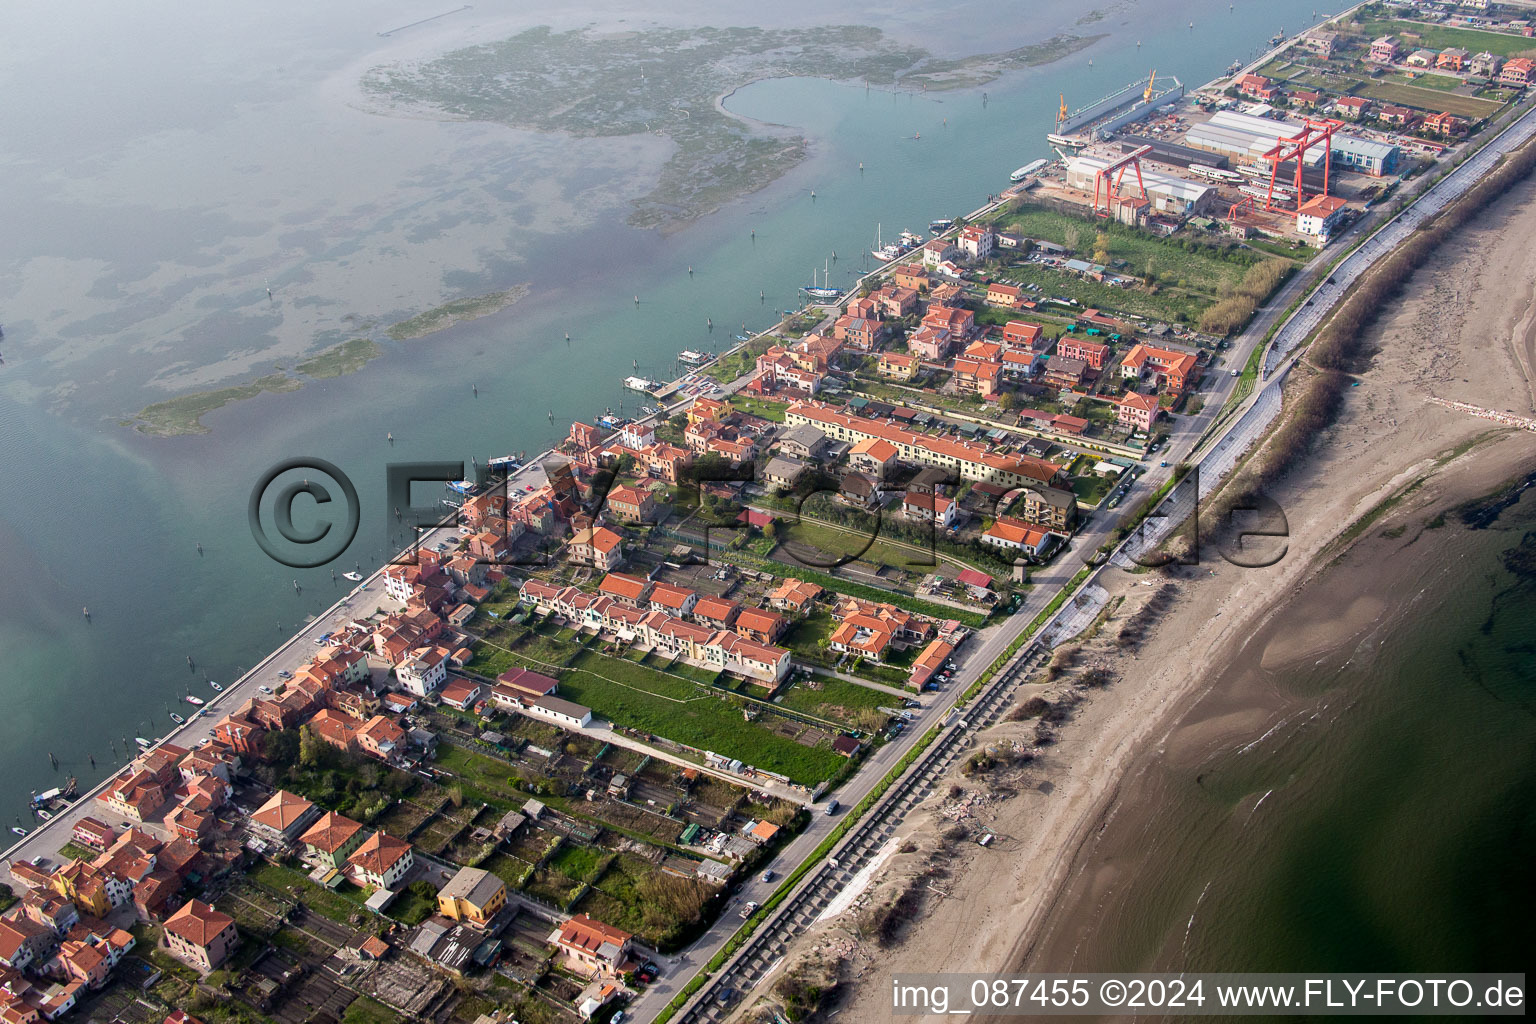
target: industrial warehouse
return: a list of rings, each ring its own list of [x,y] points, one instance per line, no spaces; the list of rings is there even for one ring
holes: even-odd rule
[[[1104,217],[1161,234],[1193,229],[1321,247],[1370,205],[1389,195],[1400,177],[1416,173],[1476,134],[1495,114],[1524,95],[1523,63],[1509,72],[1487,54],[1460,61],[1454,48],[1427,58],[1355,32],[1315,30],[1276,49],[1251,68],[1231,67],[1225,76],[1187,94],[1182,82],[1152,73],[1072,112],[1063,96],[1055,128],[1046,138],[1059,159],[1015,187],[1037,202]],[[1434,88],[1398,86],[1426,75],[1438,76]],[[1385,102],[1400,97],[1444,109]],[[1347,14],[1333,28],[1347,29]]]

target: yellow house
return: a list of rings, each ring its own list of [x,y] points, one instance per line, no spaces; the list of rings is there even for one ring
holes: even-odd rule
[[[882,352],[879,357],[878,370],[879,375],[889,378],[906,381],[915,377],[920,367],[920,361],[917,356],[891,352]]]
[[[506,888],[498,877],[482,869],[463,867],[438,894],[438,906],[440,914],[453,920],[482,926],[488,923],[506,904]]]
[[[111,911],[113,906],[105,883],[98,872],[85,862],[77,861],[57,871],[52,877],[52,887],[61,895],[74,902],[80,912],[98,917],[106,917]]]

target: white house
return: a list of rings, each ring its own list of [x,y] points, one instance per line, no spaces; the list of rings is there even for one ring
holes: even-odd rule
[[[996,249],[998,237],[989,227],[978,225],[969,225],[961,230],[958,241],[959,249],[972,260],[983,260],[991,256]]]
[[[528,715],[545,719],[564,726],[581,728],[589,725],[592,719],[592,712],[590,708],[553,696],[537,697],[531,702],[524,705],[522,709]]]
[[[957,503],[951,499],[925,491],[907,491],[903,500],[903,512],[909,518],[937,523],[941,527],[947,529],[954,525],[957,512]]]
[[[1345,201],[1337,196],[1317,196],[1304,204],[1297,212],[1297,229],[1299,233],[1318,237],[1325,242],[1343,219],[1346,209]]]
[[[981,540],[983,544],[1010,554],[1023,554],[1035,558],[1043,557],[1054,544],[1055,535],[1042,528],[1026,522],[1009,517],[999,517],[996,522],[983,533]]]
[[[647,423],[634,422],[626,425],[620,431],[619,440],[626,447],[636,450],[641,450],[648,447],[654,443],[655,439],[654,427]]]
[[[419,697],[425,697],[437,691],[446,680],[449,652],[440,648],[419,648],[397,666],[395,672],[402,687],[408,692]]]
[[[362,843],[347,860],[349,874],[361,884],[393,890],[409,875],[415,864],[413,845],[379,830]]]

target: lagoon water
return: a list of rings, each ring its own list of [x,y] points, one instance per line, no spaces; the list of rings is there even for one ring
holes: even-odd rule
[[[1313,3],[1117,2],[1090,19],[1081,4],[984,1],[903,8],[784,4],[774,14],[785,24],[868,23],[946,56],[1014,48],[1066,31],[1108,36],[1070,58],[961,92],[910,94],[819,80],[759,81],[728,98],[732,113],[795,128],[812,142],[808,158],[778,182],[674,233],[627,228],[627,203],[645,192],[668,151],[659,139],[578,140],[370,111],[354,86],[364,69],[539,24],[512,4],[492,3],[384,38],[378,33],[440,12],[409,3],[270,4],[244,9],[156,1],[132,6],[85,0],[0,10],[0,161],[6,184],[0,191],[0,353],[0,567],[0,820],[24,814],[26,795],[77,774],[84,789],[124,762],[124,740],[162,732],[180,695],[235,676],[340,594],[329,575],[387,557],[383,464],[390,459],[470,459],[545,448],[571,419],[638,404],[619,387],[630,368],[671,377],[681,348],[721,349],[741,326],[767,327],[835,250],[834,284],[863,271],[879,223],[887,236],[976,208],[1020,164],[1043,155],[1059,93],[1082,104],[1156,68],[1195,86],[1258,49],[1275,30],[1309,22]],[[205,435],[150,439],[120,425],[142,407],[176,394],[247,380],[335,342],[457,297],[528,284],[530,296],[502,313],[397,345],[358,373],[231,405],[206,417]],[[270,464],[299,454],[329,459],[350,474],[364,500],[359,538],[331,567],[295,571],[267,561],[248,533],[245,508],[252,484]],[[666,23],[760,24],[757,4],[669,6]],[[652,23],[646,14],[595,4],[562,12],[562,27]]]

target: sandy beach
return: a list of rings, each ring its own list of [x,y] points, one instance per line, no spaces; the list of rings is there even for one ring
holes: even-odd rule
[[[1208,545],[1199,565],[1171,571],[1107,574],[1110,617],[1075,642],[1077,667],[1030,685],[1025,695],[1081,700],[1034,760],[948,780],[903,830],[901,844],[874,885],[841,916],[818,925],[785,961],[835,952],[847,955],[837,1002],[844,1020],[888,1020],[888,975],[894,971],[1058,970],[1102,966],[1095,940],[1118,893],[1140,883],[1134,839],[1159,812],[1159,780],[1183,772],[1192,776],[1210,752],[1257,740],[1301,711],[1299,702],[1266,683],[1266,672],[1336,656],[1365,656],[1373,631],[1409,609],[1422,589],[1454,569],[1438,552],[1432,517],[1536,467],[1536,434],[1513,431],[1426,402],[1432,396],[1528,415],[1536,411],[1536,255],[1524,241],[1536,227],[1536,183],[1527,180],[1494,204],[1415,274],[1394,310],[1371,330],[1374,355],[1311,457],[1271,494],[1286,512],[1290,535],[1286,556],[1269,568],[1235,568]],[[1176,597],[1135,650],[1116,643],[1122,627],[1166,583]],[[1007,720],[983,739],[1032,745],[1038,723]],[[1087,665],[1107,669],[1115,678],[1106,688],[1082,689],[1074,681]],[[995,831],[997,839],[983,850],[955,823]],[[876,933],[884,906],[910,919]],[[1169,961],[1150,947],[1144,963]],[[1349,529],[1395,496],[1388,509]]]

